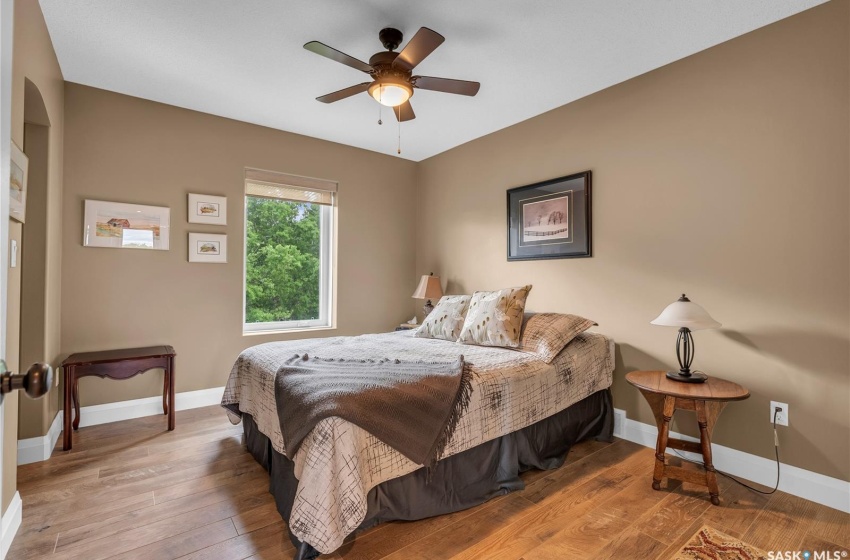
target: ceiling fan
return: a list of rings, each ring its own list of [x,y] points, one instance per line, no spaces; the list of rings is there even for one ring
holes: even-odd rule
[[[317,41],[305,43],[304,48],[312,52],[354,68],[370,75],[373,81],[366,82],[318,97],[317,100],[326,103],[332,103],[366,91],[377,101],[383,105],[394,108],[393,113],[400,122],[414,119],[415,115],[409,100],[415,89],[429,90],[475,97],[481,85],[477,82],[434,77],[412,75],[412,70],[446,40],[441,34],[423,26],[400,52],[394,52],[402,42],[403,36],[402,32],[394,28],[385,28],[380,31],[379,36],[380,41],[387,50],[378,52],[371,57],[368,64]]]

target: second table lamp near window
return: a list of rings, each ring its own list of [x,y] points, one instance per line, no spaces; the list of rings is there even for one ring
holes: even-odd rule
[[[429,275],[423,275],[416,290],[412,296],[415,299],[426,299],[426,303],[423,308],[425,318],[434,308],[431,300],[441,298],[443,294],[441,286],[440,278],[432,273]]]

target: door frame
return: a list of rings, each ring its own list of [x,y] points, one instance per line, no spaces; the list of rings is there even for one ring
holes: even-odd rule
[[[7,286],[9,241],[9,185],[10,173],[12,80],[14,13],[14,0],[0,0],[0,357],[5,356],[6,342]],[[4,435],[3,419],[5,407],[0,402],[0,438]],[[2,482],[3,468],[3,450],[2,439],[0,439],[0,478]],[[9,520],[3,519],[4,512],[0,510],[0,527],[5,529]],[[0,552],[0,557],[5,557],[5,541]]]

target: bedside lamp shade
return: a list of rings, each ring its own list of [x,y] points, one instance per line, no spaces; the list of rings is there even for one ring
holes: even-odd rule
[[[654,325],[676,327],[685,327],[692,331],[706,329],[720,328],[721,324],[712,318],[704,308],[699,305],[692,302],[684,294],[677,301],[672,303],[665,308],[658,317],[650,322]]]
[[[431,275],[423,275],[416,290],[412,296],[415,299],[439,299],[443,294],[439,276],[433,276],[432,272]]]
[[[431,299],[438,299],[442,297],[443,293],[439,276],[434,276],[432,272],[430,275],[423,275],[412,297],[415,299],[427,299],[426,303],[422,310],[426,317],[433,308]]]

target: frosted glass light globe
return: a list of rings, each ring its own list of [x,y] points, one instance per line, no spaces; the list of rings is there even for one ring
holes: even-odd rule
[[[385,106],[392,107],[396,107],[403,104],[408,101],[412,94],[412,89],[404,84],[386,83],[375,82],[369,89],[369,93],[378,102]]]

